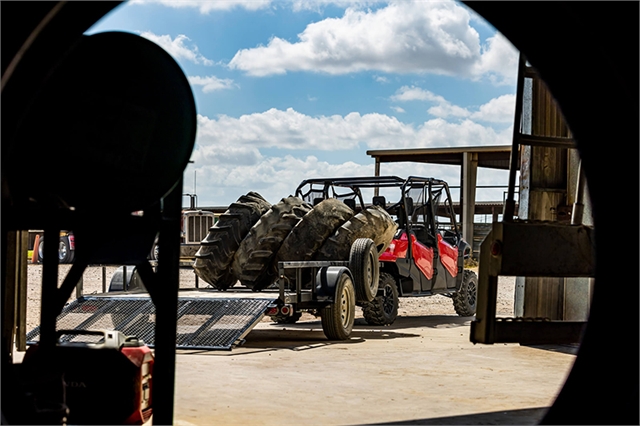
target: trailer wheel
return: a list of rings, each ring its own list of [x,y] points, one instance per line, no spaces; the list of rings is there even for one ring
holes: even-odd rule
[[[363,315],[367,323],[371,325],[389,325],[393,323],[397,317],[399,303],[398,290],[394,277],[387,273],[381,273],[380,276],[379,294],[371,302],[363,303],[362,308]]]
[[[349,259],[349,268],[352,272],[356,295],[356,301],[360,303],[365,302],[371,302],[377,294],[379,282],[379,267],[378,258],[379,256],[373,241],[368,238],[358,238],[351,247]]]
[[[468,270],[464,270],[462,283],[459,291],[453,294],[452,297],[455,311],[460,316],[472,316],[476,314],[477,294],[477,286],[478,282],[477,275],[472,271]]]
[[[378,252],[381,253],[386,249],[392,240],[398,226],[387,212],[379,206],[372,206],[357,214],[338,228],[334,234],[326,240],[317,253],[315,260],[347,260],[352,246],[356,239],[361,238],[369,238],[373,240]]]
[[[236,251],[251,228],[271,206],[259,193],[250,192],[239,198],[236,202],[231,204],[225,213],[221,215],[217,223],[209,229],[209,233],[202,242],[200,247],[196,254],[193,266],[197,275],[207,283],[219,289],[226,289],[233,285],[237,282],[237,278],[233,273],[231,266]]]
[[[290,196],[273,205],[255,224],[241,243],[235,254],[232,265],[233,271],[240,280],[243,286],[258,291],[268,287],[274,282],[277,272],[273,262],[274,257],[286,237],[301,219],[305,215],[311,210],[312,206],[298,197]]]
[[[354,322],[355,316],[355,292],[353,283],[350,277],[347,273],[343,273],[338,281],[335,290],[335,302],[320,310],[321,322],[324,333],[329,340],[345,340],[350,337]]]
[[[354,215],[354,211],[341,201],[334,198],[330,198],[321,202],[315,206],[306,214],[302,218],[285,239],[282,244],[276,255],[276,263],[279,261],[306,261],[311,260],[327,238],[333,234],[336,230]]]

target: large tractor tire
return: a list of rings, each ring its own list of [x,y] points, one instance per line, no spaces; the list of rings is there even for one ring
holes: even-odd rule
[[[462,283],[459,291],[453,294],[452,297],[455,311],[460,316],[472,316],[476,314],[477,296],[477,291],[478,279],[476,274],[472,271],[468,270],[464,270]]]
[[[241,284],[256,291],[262,290],[272,284],[275,280],[277,271],[273,263],[274,258],[284,240],[301,219],[305,215],[312,209],[311,205],[296,197],[290,196],[273,205],[258,221],[251,229],[236,251],[232,265],[233,271],[240,280]]]
[[[334,198],[330,198],[323,201],[318,204],[302,218],[285,239],[282,244],[276,255],[276,262],[281,261],[307,261],[311,260],[327,238],[333,234],[336,230],[354,215],[354,211],[341,201]]]
[[[357,214],[338,228],[334,234],[325,241],[318,251],[315,260],[348,260],[349,258],[351,247],[358,238],[368,238],[373,240],[378,254],[382,253],[390,244],[396,231],[398,226],[387,212],[379,206],[372,206]]]
[[[231,267],[234,256],[241,243],[252,227],[271,206],[262,196],[254,192],[250,192],[240,197],[235,203],[231,204],[225,213],[221,215],[217,223],[209,229],[209,234],[202,242],[200,248],[196,254],[193,266],[197,275],[212,286],[223,290],[233,286],[238,280]]]
[[[380,278],[378,295],[370,302],[362,303],[362,310],[363,316],[367,323],[371,325],[389,325],[393,323],[397,317],[398,313],[399,301],[398,290],[395,279],[389,273],[381,273]]]

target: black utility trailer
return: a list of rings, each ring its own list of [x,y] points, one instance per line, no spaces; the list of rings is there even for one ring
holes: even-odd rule
[[[349,261],[307,261],[278,263],[278,278],[272,287],[258,292],[243,288],[234,288],[224,291],[216,289],[180,289],[177,310],[177,328],[176,347],[182,349],[209,349],[228,350],[244,342],[244,337],[268,314],[276,322],[284,324],[293,323],[299,319],[303,311],[309,311],[320,317],[324,334],[331,340],[344,340],[349,338],[353,327],[357,295],[366,285],[374,295],[378,287],[379,267],[376,252],[367,248],[373,247],[370,239],[360,238],[352,246]],[[83,296],[65,306],[57,319],[58,328],[71,330],[112,329],[140,338],[151,347],[155,347],[155,307],[140,280],[132,280],[128,291],[114,291],[102,294]],[[26,335],[28,344],[38,343],[40,336],[40,328],[36,327]]]

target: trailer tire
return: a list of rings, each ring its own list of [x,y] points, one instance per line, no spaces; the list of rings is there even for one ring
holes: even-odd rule
[[[315,206],[306,214],[302,218],[285,239],[282,244],[276,255],[276,262],[281,261],[307,261],[311,260],[327,238],[333,234],[336,230],[354,215],[354,211],[341,201],[334,198],[330,198],[321,202]]]
[[[387,273],[381,273],[380,276],[379,294],[370,302],[363,303],[362,308],[363,316],[367,323],[371,325],[389,325],[393,323],[397,317],[399,304],[398,289],[394,277]]]
[[[327,239],[318,251],[315,260],[348,260],[351,248],[356,239],[361,238],[369,238],[374,241],[378,253],[384,252],[391,242],[398,226],[387,212],[379,206],[372,206],[357,214],[338,228],[334,234]]]
[[[330,340],[345,340],[349,338],[351,334],[355,317],[355,291],[352,279],[347,273],[343,273],[339,279],[335,289],[335,301],[320,311],[321,321],[324,334]]]
[[[378,253],[374,243],[370,238],[360,238],[355,241],[351,247],[349,258],[349,268],[352,274],[356,293],[356,301],[360,303],[365,302],[371,302],[377,294],[379,282],[379,270]]]
[[[463,279],[459,291],[453,294],[452,297],[455,311],[460,316],[472,316],[476,314],[477,296],[477,289],[478,281],[477,276],[473,271],[467,270],[463,270]]]
[[[216,288],[224,290],[232,286],[237,282],[237,278],[233,273],[231,266],[234,256],[241,243],[251,228],[271,206],[259,193],[250,192],[239,198],[236,202],[231,204],[225,213],[221,215],[217,223],[209,229],[209,233],[201,243],[200,247],[196,254],[193,266],[197,275],[206,282]]]
[[[305,214],[306,215],[313,207],[298,197],[289,196],[271,207],[254,225],[241,243],[235,254],[232,265],[233,272],[239,279],[243,286],[258,291],[268,287],[275,281],[277,270],[273,263],[274,258],[284,240]]]

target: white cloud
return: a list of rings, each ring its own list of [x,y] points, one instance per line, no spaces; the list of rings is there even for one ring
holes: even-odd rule
[[[189,47],[185,45],[185,42],[190,40],[187,36],[180,34],[176,38],[172,39],[170,35],[157,35],[151,32],[148,31],[140,33],[141,36],[150,40],[157,44],[165,50],[177,60],[184,59],[198,64],[209,65],[213,65],[213,61],[200,54],[197,46]]]
[[[387,78],[383,76],[375,76],[373,77],[376,82],[383,83],[387,83],[389,82]]]
[[[196,8],[203,14],[207,14],[213,11],[222,11],[231,10],[237,8],[242,8],[248,10],[256,10],[268,8],[271,4],[271,0],[211,0],[207,1],[199,0],[130,0],[129,4],[162,4],[162,5],[174,8]]]
[[[288,150],[306,150],[335,151],[356,149],[403,148],[486,145],[509,144],[511,134],[509,129],[498,132],[491,127],[485,126],[468,119],[458,122],[449,122],[441,118],[432,119],[417,126],[400,122],[394,117],[378,113],[361,115],[355,112],[342,116],[338,115],[313,117],[298,112],[290,108],[286,110],[271,109],[262,113],[256,113],[235,118],[223,115],[213,119],[200,115],[198,117],[197,149],[194,153],[194,160],[219,165],[220,163],[253,165],[261,159],[260,149],[273,148]]]
[[[334,6],[348,8],[346,7],[357,8],[362,8],[379,4],[383,4],[388,2],[388,0],[291,0],[293,11],[297,12],[302,11],[313,11],[321,13],[326,6]]]
[[[391,96],[391,100],[401,102],[418,100],[423,101],[446,102],[442,96],[437,95],[430,91],[414,86],[403,86],[397,90],[395,94]]]
[[[234,118],[226,116],[211,118],[199,115],[196,147],[192,156],[194,162],[185,173],[185,187],[189,186],[188,177],[196,170],[200,205],[227,206],[248,191],[256,191],[273,203],[293,193],[300,182],[306,178],[341,176],[371,176],[375,172],[373,159],[364,158],[356,161],[344,161],[338,150],[355,149],[363,153],[367,149],[447,147],[456,146],[507,145],[511,139],[511,127],[499,132],[468,119],[458,122],[449,122],[441,118],[427,121],[418,126],[399,122],[395,118],[380,114],[364,114],[352,113],[345,116],[313,117],[288,109],[284,111],[272,109],[267,111]],[[457,185],[460,172],[457,167],[410,163],[392,163],[382,165],[381,174],[430,176],[444,179],[451,185]],[[321,160],[308,153],[296,155],[300,150],[336,151],[335,160]],[[260,151],[270,147],[269,156]],[[283,149],[280,155],[274,149]]]
[[[479,35],[470,25],[471,16],[466,8],[452,1],[405,2],[398,1],[376,10],[361,10],[356,7],[348,7],[341,18],[329,18],[308,25],[294,43],[278,37],[272,37],[268,44],[238,51],[229,63],[230,68],[240,70],[254,76],[265,76],[299,71],[320,72],[336,75],[364,71],[378,71],[392,73],[428,73],[459,76],[476,79],[487,74],[495,84],[512,84],[517,63],[517,53],[504,37],[497,35],[488,39],[486,46],[481,46]]]
[[[399,113],[403,113],[406,111],[402,108],[397,106],[392,106],[391,109],[396,112]]]
[[[204,93],[208,93],[219,90],[231,89],[238,86],[234,83],[232,79],[221,79],[217,77],[213,76],[204,77],[198,76],[189,76],[188,79],[189,83],[193,86],[202,86],[202,90]]]
[[[515,111],[515,104],[516,96],[513,94],[507,94],[491,100],[481,106],[478,111],[473,113],[470,117],[473,119],[491,122],[502,123],[506,123],[513,122]]]
[[[487,43],[482,48],[482,53],[481,60],[475,64],[476,69],[474,74],[481,75],[488,75],[488,78],[495,84],[514,85],[517,77],[518,59],[519,52],[502,34],[498,33],[496,35],[487,39]]]
[[[513,121],[515,104],[515,95],[511,94],[503,95],[497,98],[492,99],[488,102],[480,106],[476,112],[469,109],[452,104],[443,97],[432,92],[415,86],[404,86],[397,90],[395,94],[390,97],[391,100],[397,102],[420,101],[434,102],[437,103],[426,111],[430,114],[442,118],[454,117],[463,118],[469,118],[475,120],[497,123],[508,123]]]
[[[284,111],[273,108],[262,113],[256,113],[235,118],[223,115],[215,119],[199,116],[199,138],[209,142],[223,141],[229,144],[245,144],[262,148],[299,149],[336,150],[355,149],[361,144],[370,144],[380,140],[381,145],[397,138],[410,140],[415,131],[411,126],[400,122],[394,117],[376,113],[361,115],[355,112],[342,116],[338,115],[313,117],[299,113],[291,108]]]

